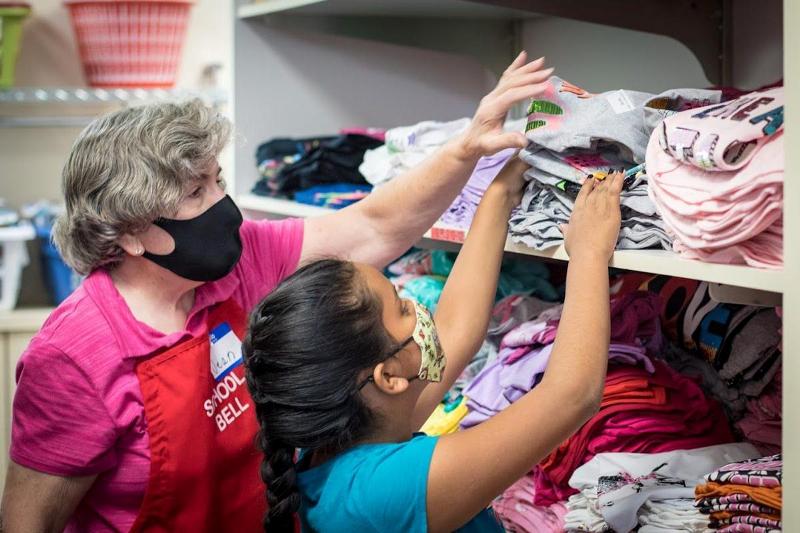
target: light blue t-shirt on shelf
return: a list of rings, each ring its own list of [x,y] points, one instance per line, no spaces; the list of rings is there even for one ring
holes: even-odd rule
[[[369,444],[355,446],[319,466],[298,472],[298,486],[302,497],[300,515],[304,532],[382,532],[423,533],[427,531],[427,518],[426,503],[428,475],[432,456],[438,438],[420,434],[403,443]],[[458,531],[470,533],[504,532],[491,511],[484,510]]]

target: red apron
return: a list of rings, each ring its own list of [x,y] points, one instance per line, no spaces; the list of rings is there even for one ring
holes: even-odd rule
[[[141,388],[150,444],[151,470],[143,502],[132,531],[195,532],[260,532],[266,507],[265,488],[259,476],[262,454],[254,445],[258,426],[253,405],[245,381],[240,349],[234,349],[245,333],[247,316],[235,302],[229,299],[209,312],[206,334],[182,342],[138,364],[136,369]]]

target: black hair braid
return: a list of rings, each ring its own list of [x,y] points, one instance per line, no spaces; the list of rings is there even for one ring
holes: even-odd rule
[[[264,530],[273,533],[292,533],[294,529],[294,516],[300,505],[300,497],[296,481],[296,474],[294,458],[295,454],[295,447],[284,445],[274,439],[269,439],[263,430],[259,432],[259,444],[264,454],[260,472],[261,479],[266,485],[266,496],[268,509],[263,521]],[[255,407],[259,421],[265,409],[264,405]]]
[[[307,264],[285,280],[254,309],[243,345],[247,381],[260,426],[259,443],[265,455],[260,474],[267,487],[268,512],[263,523],[271,533],[291,530],[301,499],[296,485],[295,450],[301,447],[309,452],[338,453],[373,431],[377,415],[369,409],[358,392],[359,374],[382,361],[398,344],[383,327],[381,301],[370,291],[353,263],[329,259]]]

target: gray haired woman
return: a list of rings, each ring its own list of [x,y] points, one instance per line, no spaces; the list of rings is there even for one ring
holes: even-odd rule
[[[254,445],[257,425],[243,378],[241,347],[247,312],[307,257],[336,256],[381,266],[411,246],[452,202],[481,156],[527,144],[522,133],[503,133],[502,124],[510,106],[540,93],[550,73],[541,59],[528,63],[523,52],[507,70],[496,88],[482,100],[469,129],[421,164],[354,205],[333,214],[307,220],[245,221],[231,198],[226,195],[217,157],[229,138],[230,126],[223,117],[196,102],[132,108],[98,119],[78,136],[65,166],[63,178],[66,212],[55,227],[55,241],[68,264],[88,278],[71,296],[55,310],[24,354],[17,369],[18,389],[14,400],[11,463],[3,497],[2,524],[5,532],[141,530],[180,531],[258,531],[266,507],[259,475],[260,456]]]

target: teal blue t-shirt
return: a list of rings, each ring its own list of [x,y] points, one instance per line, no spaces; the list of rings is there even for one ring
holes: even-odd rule
[[[426,502],[428,474],[433,453],[438,438],[420,434],[403,443],[357,445],[317,467],[298,471],[298,485],[301,496],[300,516],[304,532],[340,532],[344,531],[363,532],[427,532]],[[490,510],[484,510],[458,531],[470,533],[504,532]]]

